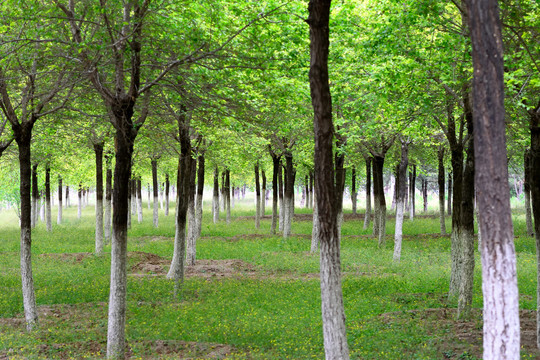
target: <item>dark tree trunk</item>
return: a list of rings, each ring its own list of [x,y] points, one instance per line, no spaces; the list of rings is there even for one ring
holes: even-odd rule
[[[321,257],[320,264],[323,334],[326,359],[331,360],[345,360],[349,358],[341,284],[340,253],[337,224],[337,210],[335,200],[335,195],[333,153],[333,133],[331,96],[329,87],[328,73],[329,29],[330,0],[310,0],[309,5],[309,16],[307,21],[310,27],[310,49],[311,59],[309,75],[312,101],[314,112],[315,160],[317,204],[320,229],[319,234],[321,246]]]
[[[396,204],[396,218],[395,229],[394,246],[393,261],[400,261],[402,244],[402,237],[403,233],[402,231],[404,216],[405,195],[407,191],[407,172],[408,160],[409,142],[402,140],[401,143],[401,159],[398,165],[396,180],[397,195]]]
[[[377,155],[373,157],[373,170],[374,190],[375,212],[375,216],[374,225],[377,224],[376,233],[374,234],[378,239],[378,243],[380,247],[384,246],[386,241],[385,231],[386,225],[386,204],[384,190],[383,173],[385,156]]]
[[[219,170],[217,166],[217,164],[214,171],[214,177],[213,198],[213,221],[215,225],[219,220],[219,214],[220,210],[219,201]]]
[[[498,5],[496,0],[472,0],[467,3],[469,7],[469,24],[472,43],[473,73],[474,132],[476,176],[481,232],[483,236],[482,247],[482,269],[484,304],[484,359],[520,359],[519,291],[517,286],[516,261],[510,203],[505,133],[503,47]]]
[[[66,201],[65,202],[65,206],[67,209],[70,205],[70,201],[69,186],[66,186],[66,190],[65,197]]]
[[[103,237],[103,143],[97,143],[92,147],[94,147],[96,166],[96,204],[95,211],[96,219],[95,242],[95,254],[99,256],[102,255],[103,251],[104,244]]]
[[[196,184],[197,162],[195,158],[191,158],[190,163],[191,167],[189,180],[188,197],[187,224],[188,224],[186,248],[186,257],[187,265],[191,266],[195,265],[196,255],[196,225],[195,202]]]
[[[310,171],[309,176],[309,189],[310,197],[309,195],[310,201],[309,207],[313,209],[314,205],[314,190],[313,186],[314,180],[313,171]]]
[[[143,214],[142,207],[143,207],[142,200],[142,182],[140,177],[136,179],[137,195],[137,204],[138,222],[142,224],[143,218]]]
[[[198,157],[197,187],[196,212],[196,237],[199,238],[202,232],[203,204],[203,197],[205,176],[205,156],[204,152],[201,152]],[[167,198],[168,200],[168,193]]]
[[[527,149],[524,153],[524,191],[526,216],[526,220],[527,234],[530,236],[534,236],[534,231],[532,218],[531,207],[531,170],[532,172],[531,165],[531,158],[530,149]]]
[[[346,170],[344,167],[344,162],[345,158],[343,153],[341,154],[336,153],[335,158],[336,196],[337,226],[337,232],[339,241],[341,241],[341,228],[343,220],[343,196],[345,185]],[[340,138],[335,145],[339,148],[344,144]]]
[[[278,170],[278,186],[279,208],[279,231],[283,231],[284,213],[284,208],[283,179],[283,168],[281,160],[280,159]]]
[[[112,210],[112,169],[111,169],[113,154],[111,153],[107,153],[106,157],[106,174],[105,197],[104,225],[105,240],[108,242],[111,240],[111,226],[112,216],[111,218]]]
[[[364,230],[368,228],[370,223],[371,217],[371,178],[372,162],[372,158],[368,155],[366,158],[365,156],[366,176],[366,205],[364,221],[364,227],[363,225]]]
[[[170,189],[170,185],[169,174],[166,174],[165,177],[165,211],[164,209],[165,216],[168,216],[169,215],[170,197],[169,199]]]
[[[255,226],[257,230],[258,229],[260,228],[260,211],[261,205],[260,207],[261,197],[260,190],[259,169],[259,163],[257,162],[254,167],[255,181],[256,204]]]
[[[262,185],[262,189],[261,206],[260,215],[263,216],[265,215],[266,195],[266,178],[265,171],[263,170],[261,170]]]
[[[62,222],[63,212],[62,214],[63,208],[63,196],[62,192],[63,188],[62,180],[61,176],[59,176],[58,181],[58,210],[57,223],[59,226]]]
[[[391,208],[392,210],[396,209],[397,204],[398,200],[399,192],[399,183],[398,185],[399,179],[399,174],[398,176],[399,170],[399,162],[396,166],[394,173],[395,179],[395,183],[393,196]]]
[[[351,194],[352,208],[352,212],[353,214],[357,214],[357,199],[356,180],[356,170],[354,164],[352,168],[351,181]]]
[[[77,195],[78,197],[78,204],[77,215],[78,219],[80,219],[82,215],[83,197],[83,188],[82,183],[79,183]]]
[[[225,191],[225,196],[226,220],[227,224],[230,224],[231,220],[231,197],[230,176],[230,170],[227,168],[225,172],[225,185],[224,189]]]
[[[531,139],[530,162],[531,167],[530,180],[530,185],[533,217],[534,221],[534,229],[537,253],[537,345],[540,349],[540,101],[538,105],[535,109],[529,109],[529,117],[531,133]]]
[[[410,201],[409,216],[410,220],[413,220],[415,215],[415,200],[416,186],[415,188],[416,182],[416,165],[411,165],[412,168],[410,172],[411,177],[409,187],[410,185],[410,193],[409,191]]]
[[[33,229],[36,225],[37,227],[39,208],[39,196],[38,181],[38,177],[37,173],[38,163],[32,165],[31,181],[32,183],[32,205],[31,215],[32,217],[31,222],[31,226]]]
[[[222,188],[221,186],[222,204],[222,208],[225,213],[226,211],[226,204],[225,185],[225,171],[223,171],[221,175],[221,180]]]
[[[461,280],[460,275],[459,255],[461,250],[459,240],[459,234],[461,226],[461,211],[462,191],[463,169],[463,149],[461,145],[456,145],[451,148],[452,178],[452,213],[451,253],[451,275],[449,287],[449,300],[455,300],[458,295],[459,285]]]
[[[444,162],[445,148],[441,145],[438,150],[438,180],[439,202],[440,228],[440,232],[443,236],[446,234],[445,215],[445,173]]]
[[[304,181],[305,187],[304,185],[305,197],[305,204],[304,204],[306,209],[309,208],[310,201],[309,184],[309,177],[306,173]]]
[[[156,229],[157,228],[159,224],[159,217],[158,190],[157,167],[157,159],[152,159],[151,162],[152,173],[153,193],[153,225]]]
[[[447,212],[449,216],[452,216],[453,193],[453,175],[452,171],[449,171],[448,176],[448,183],[447,185],[448,189],[447,208]],[[452,168],[453,170],[453,165]]]
[[[294,176],[293,159],[291,151],[285,151],[284,154],[286,165],[285,163],[284,181],[283,214],[283,236],[285,239],[288,238],[291,233],[291,229],[293,216],[294,212]]]
[[[422,178],[422,186],[423,204],[423,212],[426,213],[427,213],[428,209],[428,182],[427,178],[423,177]]]
[[[45,184],[45,200],[46,206],[45,211],[46,209],[46,228],[48,232],[52,231],[52,227],[51,200],[50,179],[50,165],[46,163]]]
[[[272,182],[272,218],[271,233],[276,235],[276,230],[278,219],[278,176],[280,165],[280,157],[272,151],[270,149],[270,153],[272,158],[273,167]]]

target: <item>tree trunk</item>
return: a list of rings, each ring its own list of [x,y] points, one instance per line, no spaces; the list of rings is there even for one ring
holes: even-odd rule
[[[366,230],[369,226],[371,218],[371,176],[372,162],[372,158],[368,155],[366,158],[365,156],[366,174],[366,206],[363,229]]]
[[[131,228],[131,221],[132,209],[133,209],[132,205],[133,201],[132,202],[133,195],[132,186],[132,182],[130,178],[128,181],[127,189],[128,193],[127,195],[128,199],[127,212],[127,225],[128,229]]]
[[[397,194],[396,205],[396,218],[395,227],[394,246],[393,261],[398,262],[400,261],[402,244],[402,231],[404,215],[404,211],[405,195],[407,191],[407,177],[408,155],[409,142],[402,140],[401,143],[401,160],[398,166],[396,181]]]
[[[106,174],[105,197],[104,225],[105,241],[109,242],[111,239],[111,223],[112,219],[111,215],[112,207],[112,171],[111,167],[112,157],[113,157],[112,153],[109,153],[105,156],[106,160]]]
[[[317,252],[319,248],[320,244],[320,233],[319,228],[320,230],[319,221],[318,208],[317,204],[316,193],[314,192],[313,194],[314,198],[313,215],[312,236],[310,251],[312,253]]]
[[[213,221],[215,225],[219,220],[219,214],[220,210],[219,201],[219,171],[217,165],[216,166],[214,172],[214,178],[213,199]]]
[[[531,205],[531,162],[531,158],[530,149],[527,149],[524,153],[524,186],[526,221],[527,234],[530,236],[534,236],[534,231],[532,218]]]
[[[292,153],[289,151],[285,151],[284,155],[286,163],[285,167],[284,178],[285,179],[284,184],[283,211],[283,236],[286,240],[290,236],[293,217],[294,211],[294,174]]]
[[[158,194],[158,190],[157,167],[157,159],[152,159],[151,162],[152,173],[153,193],[153,225],[156,229],[157,228],[159,224],[159,213]]]
[[[196,241],[197,237],[196,234],[197,232],[195,208],[195,195],[196,191],[195,187],[196,183],[197,163],[196,159],[191,158],[190,162],[191,167],[189,180],[188,197],[188,202],[187,219],[188,225],[186,249],[186,257],[187,265],[191,266],[195,265],[196,255]]]
[[[351,183],[351,193],[352,209],[352,213],[356,215],[357,213],[357,199],[356,180],[356,172],[355,167],[353,164],[351,178],[352,176]]]
[[[386,204],[385,200],[383,176],[384,163],[385,157],[377,154],[373,159],[373,170],[374,184],[375,206],[375,220],[374,224],[377,223],[378,227],[376,235],[378,239],[378,243],[379,247],[383,247],[386,242]]]
[[[65,197],[66,201],[65,202],[65,206],[67,209],[70,205],[70,201],[69,186],[66,186],[66,190]]]
[[[142,199],[142,182],[140,177],[136,179],[137,195],[137,209],[138,219],[138,223],[142,223],[143,219],[143,211],[142,206],[143,208]]]
[[[63,188],[62,182],[62,178],[59,176],[58,181],[58,208],[57,223],[59,226],[62,222],[63,212],[63,196],[62,192]]]
[[[333,133],[331,97],[328,80],[329,17],[331,0],[310,0],[308,7],[309,11],[308,23],[310,27],[310,49],[311,59],[309,76],[312,102],[314,110],[315,156],[316,187],[318,212],[320,229],[321,251],[320,266],[323,333],[326,360],[345,360],[349,358],[349,353],[347,341],[343,300],[341,286],[340,251],[337,230],[337,210],[335,202],[334,170],[333,161]]]
[[[82,215],[82,210],[83,194],[83,190],[82,183],[79,183],[78,191],[77,196],[78,194],[78,205],[77,214],[77,218],[80,219]]]
[[[309,176],[305,174],[305,178],[304,182],[305,186],[304,185],[305,195],[305,208],[308,209],[309,207],[310,201],[309,182]]]
[[[260,192],[259,169],[259,163],[257,162],[254,167],[255,181],[256,204],[255,225],[256,229],[260,229],[260,207],[261,209],[260,203],[261,199]]]
[[[519,294],[517,284],[516,261],[509,192],[505,131],[503,67],[503,46],[497,0],[472,0],[468,3],[470,34],[472,42],[473,75],[474,132],[476,177],[480,215],[480,226],[483,238],[482,245],[482,269],[484,305],[484,359],[520,359]]]
[[[428,182],[427,178],[423,177],[422,178],[422,186],[423,204],[423,212],[426,213],[427,213],[428,209]]]
[[[222,185],[221,190],[222,200],[221,198],[222,204],[222,209],[225,213],[226,211],[226,203],[225,186],[225,171],[223,171],[221,175],[222,177]]]
[[[203,208],[203,198],[204,186],[205,160],[205,156],[204,152],[201,152],[198,157],[197,187],[196,212],[196,240],[201,237],[202,230]],[[167,205],[168,203],[168,188],[167,190]],[[168,182],[168,175],[167,180]]]
[[[338,154],[336,151],[335,158],[335,172],[336,200],[337,222],[337,231],[339,244],[341,241],[341,229],[343,221],[343,196],[345,185],[346,171],[344,167],[344,154]],[[338,139],[336,143],[336,147],[339,148],[344,144],[342,139]]]
[[[447,208],[447,212],[449,216],[452,216],[453,192],[453,171],[449,171],[448,176],[448,185],[447,183],[448,189]],[[453,165],[452,168],[453,170]]]
[[[39,202],[38,177],[37,172],[38,165],[37,163],[32,165],[31,170],[32,194],[31,223],[31,227],[34,228],[37,226],[38,218],[39,206],[38,208]]]
[[[459,234],[461,226],[461,211],[462,191],[463,169],[463,149],[460,144],[451,148],[452,177],[448,180],[452,179],[452,214],[451,250],[451,275],[449,287],[449,300],[453,301],[457,298],[458,294],[459,285],[461,281],[460,276],[461,276],[460,265],[461,244],[459,240]]]
[[[314,186],[313,188],[314,176],[313,171],[310,171],[309,176],[309,189],[310,197],[309,195],[310,202],[309,207],[313,209],[314,207]]]
[[[278,175],[280,164],[280,157],[272,151],[270,151],[271,156],[273,165],[272,184],[272,217],[271,234],[276,234],[276,230],[278,219]]]
[[[284,213],[284,206],[283,185],[283,168],[281,160],[280,161],[280,162],[278,170],[278,186],[279,208],[279,231],[283,233]]]
[[[147,207],[149,211],[151,208],[151,188],[149,182],[147,185]]]
[[[410,189],[410,202],[409,213],[409,217],[411,221],[414,219],[415,213],[415,193],[416,187],[415,189],[416,181],[416,165],[411,165],[412,168],[410,172],[411,178],[410,185],[409,183]]]
[[[95,242],[95,253],[97,256],[101,256],[103,252],[104,243],[103,238],[103,143],[96,143],[92,146],[94,147],[96,166],[96,200],[95,213],[96,219]]]
[[[438,173],[439,207],[440,231],[441,235],[446,235],[445,214],[445,177],[444,160],[444,156],[445,150],[443,146],[439,146],[438,153]]]
[[[266,196],[266,178],[265,171],[263,170],[261,170],[262,185],[262,189],[261,194],[262,192],[261,201],[261,205],[260,216],[263,216],[263,218],[265,214]]]
[[[48,232],[52,231],[52,227],[51,200],[50,179],[50,165],[46,163],[45,185],[45,191],[46,209],[45,207],[46,213],[46,228]]]
[[[230,170],[227,168],[225,172],[225,189],[224,187],[225,192],[225,196],[226,214],[226,220],[227,224],[230,224],[231,220],[231,199],[230,192],[231,194],[230,183]]]
[[[531,139],[530,162],[531,167],[530,180],[530,185],[532,205],[532,209],[534,221],[534,231],[536,244],[537,264],[537,345],[540,349],[540,111],[540,102],[536,109],[529,109],[529,114],[531,133]]]
[[[170,183],[169,176],[167,173],[165,176],[165,208],[164,212],[165,216],[168,216],[169,215],[170,197]]]

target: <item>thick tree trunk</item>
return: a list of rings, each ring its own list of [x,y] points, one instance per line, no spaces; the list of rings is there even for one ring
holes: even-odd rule
[[[191,158],[190,163],[191,167],[189,180],[188,195],[188,203],[187,218],[188,226],[186,248],[186,261],[188,266],[192,266],[195,265],[196,255],[196,238],[197,240],[196,231],[197,233],[196,226],[195,201],[195,197],[196,189],[195,190],[196,180],[197,163],[196,159]]]
[[[285,179],[284,183],[283,212],[284,213],[283,220],[283,236],[286,240],[290,236],[293,217],[294,211],[294,174],[292,153],[289,151],[285,151],[284,155],[286,163],[285,167],[284,178]]]
[[[106,160],[106,173],[105,196],[105,200],[104,223],[104,233],[106,242],[110,242],[111,238],[111,223],[112,219],[111,215],[112,207],[112,171],[111,167],[112,157],[113,157],[112,153],[109,153],[105,156]]]
[[[272,217],[271,234],[276,234],[276,230],[278,219],[278,175],[280,164],[280,156],[271,151],[270,152],[273,164],[272,185]]]
[[[266,178],[265,171],[263,170],[261,170],[262,185],[261,194],[262,192],[261,201],[261,206],[260,215],[263,216],[265,215],[266,199]]]
[[[94,147],[96,166],[96,199],[95,214],[96,218],[95,239],[95,254],[98,256],[102,255],[103,251],[104,244],[103,237],[103,143],[97,143],[92,147]]]
[[[337,210],[335,206],[335,196],[333,154],[333,133],[331,97],[328,79],[329,18],[331,0],[310,0],[309,5],[309,16],[307,21],[310,27],[310,48],[311,60],[309,76],[312,102],[314,111],[315,155],[315,164],[318,214],[320,229],[321,251],[320,266],[323,333],[326,360],[345,360],[349,358],[341,284],[340,251],[337,230]]]
[[[158,194],[158,190],[157,167],[157,159],[152,159],[151,162],[152,173],[153,191],[153,225],[156,229],[157,228],[159,224],[159,213]]]
[[[404,213],[405,194],[407,190],[407,172],[409,143],[402,140],[401,143],[401,160],[398,166],[398,170],[396,180],[396,185],[398,193],[396,204],[396,220],[395,227],[394,246],[393,261],[398,262],[400,261],[402,244],[402,238],[403,232],[402,232]]]
[[[219,201],[219,171],[217,165],[216,166],[214,172],[214,177],[213,198],[213,205],[212,209],[213,215],[213,221],[215,225],[219,220],[219,214],[220,210]]]
[[[45,207],[46,213],[46,228],[48,232],[52,231],[52,227],[51,200],[50,179],[50,168],[49,164],[46,165],[45,182],[45,191],[46,209]]]
[[[142,182],[140,177],[136,179],[137,193],[137,209],[138,219],[138,223],[142,223],[143,219],[143,215],[142,192]]]
[[[369,226],[371,218],[371,176],[372,162],[372,158],[368,155],[366,158],[365,156],[366,176],[366,205],[363,230],[364,229],[365,231]]]
[[[378,226],[377,233],[373,235],[378,237],[378,243],[379,247],[383,247],[386,242],[386,204],[384,190],[383,173],[385,156],[377,155],[373,159],[373,170],[374,184],[375,206],[375,217],[374,226],[376,222]]]
[[[32,171],[31,176],[32,189],[31,222],[31,227],[34,228],[37,226],[39,209],[39,198],[38,181],[38,177],[37,173],[38,163],[32,165],[31,170]]]
[[[77,191],[78,201],[77,218],[80,219],[82,215],[83,197],[83,190],[82,183],[79,183],[78,192]]]
[[[203,201],[204,183],[205,177],[204,179],[205,169],[205,155],[203,151],[198,157],[197,187],[196,209],[196,240],[201,237],[202,230],[203,208]],[[168,202],[168,193],[167,195],[167,204]]]
[[[170,185],[169,174],[166,174],[165,177],[165,208],[164,212],[165,216],[168,216],[169,215],[170,197]]]
[[[530,149],[527,149],[524,153],[524,189],[526,221],[527,234],[530,236],[534,236],[534,231],[532,218],[531,205],[531,186],[530,188],[531,180],[531,160]]]
[[[227,224],[230,224],[231,220],[231,198],[230,177],[230,170],[227,168],[225,172],[225,189],[224,187],[225,192],[225,196],[226,214],[226,220]]]
[[[445,150],[443,146],[440,146],[438,150],[438,173],[439,207],[440,231],[441,235],[446,235],[445,214],[445,179],[444,158]]]
[[[284,204],[283,183],[283,168],[281,160],[280,161],[280,162],[278,170],[278,186],[279,208],[279,231],[283,233],[284,213]]]
[[[476,180],[478,192],[478,203],[480,211],[480,226],[484,241],[482,241],[482,263],[484,306],[484,359],[520,359],[519,293],[517,285],[516,262],[509,192],[505,131],[503,67],[503,45],[497,0],[470,0],[469,4],[469,22],[473,51],[473,97],[474,111]]]
[[[57,223],[59,226],[62,222],[63,212],[63,196],[62,192],[63,188],[62,182],[62,178],[59,176],[58,181],[58,208]]]
[[[259,169],[259,163],[257,162],[254,167],[255,181],[256,205],[255,203],[256,210],[255,215],[255,225],[256,229],[260,229],[260,212],[261,208],[260,204],[261,200],[260,190]]]
[[[356,170],[354,164],[352,168],[351,181],[351,196],[352,208],[352,212],[353,214],[357,214],[357,199],[356,180]]]

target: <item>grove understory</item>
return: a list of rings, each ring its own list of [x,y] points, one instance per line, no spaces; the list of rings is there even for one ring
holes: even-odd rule
[[[175,202],[171,202],[169,216],[159,211],[159,226],[154,228],[152,210],[144,204],[142,224],[134,222],[128,233],[128,278],[126,334],[126,358],[135,359],[201,358],[210,359],[324,359],[320,307],[319,252],[310,252],[312,225],[311,209],[296,207],[289,238],[270,234],[272,207],[267,205],[258,229],[254,225],[253,199],[248,196],[245,200],[236,199],[228,225],[224,213],[215,225],[212,220],[211,202],[205,199],[201,237],[197,242],[197,259],[194,266],[186,266],[186,276],[178,295],[174,297],[174,281],[166,278],[172,258],[175,232],[174,219]],[[348,342],[352,359],[478,359],[482,353],[482,298],[480,265],[475,268],[473,306],[470,319],[456,321],[457,302],[448,301],[450,270],[450,235],[441,235],[438,213],[433,209],[403,221],[403,242],[400,262],[392,261],[395,220],[394,211],[389,209],[386,230],[386,245],[380,248],[371,228],[363,229],[364,209],[359,206],[355,215],[345,207],[341,243],[341,264]],[[82,209],[82,217],[78,220],[76,205],[64,210],[64,221],[47,233],[45,223],[40,222],[33,231],[32,255],[39,323],[35,331],[27,333],[23,312],[19,267],[18,218],[13,210],[1,210],[0,218],[0,359],[93,359],[105,357],[107,332],[107,306],[110,276],[110,243],[105,245],[102,257],[94,255],[95,228],[94,205]],[[520,295],[521,359],[540,358],[540,352],[536,347],[536,252],[534,238],[527,235],[525,210],[514,200],[513,215]],[[446,216],[446,227],[450,229],[451,217]],[[475,262],[480,263],[475,243]]]

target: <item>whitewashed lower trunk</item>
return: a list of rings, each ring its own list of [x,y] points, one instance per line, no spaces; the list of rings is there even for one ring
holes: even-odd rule
[[[196,235],[197,239],[200,238],[202,231],[203,208],[203,200],[202,196],[198,195],[196,201],[195,216],[196,214]]]
[[[531,202],[530,191],[525,191],[525,202],[526,218],[526,222],[527,234],[530,236],[534,236],[534,231],[532,217],[531,206]]]
[[[21,231],[21,242],[20,259],[23,300],[23,304],[25,316],[27,331],[32,331],[37,326],[38,318],[35,294],[32,270],[31,253],[31,229],[26,229],[25,231]]]
[[[173,256],[170,268],[166,276],[167,279],[180,279],[181,282],[184,277],[185,260],[186,244],[186,238],[185,229],[181,230],[177,220],[176,222],[175,231],[175,238],[174,243]]]
[[[280,232],[283,232],[284,224],[284,201],[281,197],[279,200],[279,224],[278,228]]]
[[[147,207],[149,211],[151,208],[151,193],[149,185],[147,188]]]
[[[196,231],[197,233],[196,226],[195,205],[193,201],[189,201],[188,206],[187,216],[188,226],[187,232],[188,232],[186,244],[186,255],[187,265],[191,266],[195,265],[196,255],[196,242],[197,238]]]
[[[82,197],[78,197],[78,203],[77,214],[77,218],[80,219],[82,215]]]
[[[386,207],[379,207],[378,216],[378,245],[381,247],[385,246],[386,242]]]
[[[256,229],[259,229],[260,227],[261,206],[261,198],[259,194],[257,197],[256,195],[256,210],[255,221],[255,225]]]
[[[321,295],[322,315],[325,356],[327,360],[345,360],[349,359],[346,331],[343,298],[342,293],[340,256],[339,241],[321,241],[320,267]]]
[[[283,238],[286,239],[290,236],[291,232],[293,203],[293,199],[285,198],[284,196],[283,203]]]
[[[143,206],[142,202],[142,198],[138,196],[137,199],[137,207],[138,223],[142,223],[143,219],[143,212],[142,208]]]
[[[445,214],[445,203],[444,199],[440,199],[439,204],[439,211],[440,227],[440,231],[441,235],[445,235],[446,233]]]
[[[46,226],[47,231],[52,231],[52,216],[51,201],[49,200],[50,201],[46,201],[46,206],[45,210]]]
[[[395,225],[394,246],[393,261],[398,262],[400,261],[402,244],[403,232],[404,208],[404,202],[402,199],[398,199],[396,207],[396,220]]]
[[[310,252],[314,253],[318,251],[320,241],[319,234],[319,226],[318,211],[317,200],[313,201],[313,219],[312,236]]]
[[[96,217],[95,241],[95,254],[98,256],[102,255],[103,251],[104,244],[103,235],[103,203],[101,200],[97,200],[95,209],[96,213],[95,215]]]
[[[104,222],[104,232],[105,242],[110,242],[111,238],[111,223],[112,219],[111,208],[111,201],[105,201]]]
[[[467,231],[462,231],[460,235],[462,244],[461,249],[462,253],[461,257],[462,261],[461,268],[461,280],[459,286],[458,304],[457,315],[458,319],[463,318],[469,318],[472,305],[473,290],[474,268],[474,233]]]
[[[41,222],[45,222],[45,202],[43,197],[42,196],[40,203],[40,212],[39,210],[40,218]]]
[[[344,216],[342,208],[338,213],[337,216],[336,220],[337,222],[336,226],[337,226],[338,241],[341,242],[342,234],[341,236],[341,231],[344,219]]]
[[[214,224],[218,223],[219,221],[219,214],[220,210],[219,201],[219,197],[213,197],[213,220]]]
[[[158,198],[156,197],[154,197],[153,202],[153,225],[156,229],[159,225],[159,209]]]

